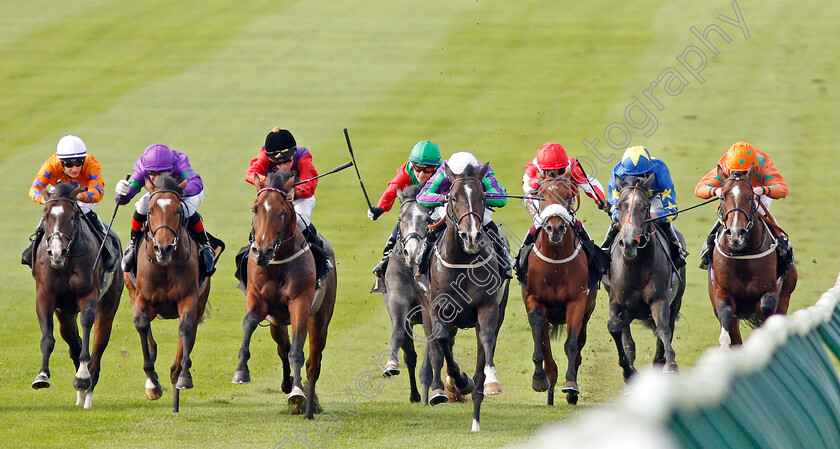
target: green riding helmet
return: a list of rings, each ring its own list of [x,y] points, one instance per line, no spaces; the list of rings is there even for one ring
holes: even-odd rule
[[[437,144],[427,140],[416,143],[410,154],[409,159],[410,162],[429,166],[438,166],[442,163],[440,150]]]

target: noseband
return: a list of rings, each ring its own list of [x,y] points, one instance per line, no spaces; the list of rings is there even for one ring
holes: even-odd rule
[[[53,198],[45,201],[45,205],[53,202],[66,201],[72,203],[73,207],[73,215],[71,219],[73,225],[71,235],[65,234],[57,230],[47,235],[46,239],[48,254],[51,254],[50,244],[53,239],[57,237],[60,239],[67,239],[67,250],[68,254],[64,257],[70,257],[80,255],[78,254],[69,254],[75,238],[78,234],[79,226],[79,220],[77,216],[80,212],[79,206],[74,199],[66,198]]]
[[[463,219],[473,214],[481,225],[483,220],[483,216],[472,210],[471,204],[470,206],[470,210],[455,218],[455,214],[451,207],[452,202],[449,200],[446,208],[446,217],[454,223],[456,231],[461,232],[460,224]],[[452,181],[449,195],[446,196],[448,201],[451,197],[451,191],[454,187],[456,183],[471,180],[475,181],[481,185],[483,190],[483,182],[476,177],[468,176],[470,177],[459,178]]]
[[[729,214],[736,212],[740,212],[744,214],[747,219],[747,224],[744,229],[748,232],[752,229],[756,213],[758,208],[755,200],[753,198],[751,205],[750,211],[748,212],[743,209],[736,207],[731,208],[724,213],[723,210],[723,199],[718,210],[719,220],[724,230],[728,231],[729,229],[726,224]],[[723,182],[722,187],[724,186],[729,182],[743,182],[747,184],[750,193],[752,193],[752,185],[748,180],[738,177],[730,178]]]
[[[404,236],[398,226],[398,236],[401,246],[405,247],[408,241],[412,239],[416,239],[422,243],[424,236],[420,235],[417,231],[413,231],[405,235]],[[400,215],[402,212],[402,210],[405,205],[411,203],[417,203],[416,199],[407,199],[402,202],[400,208]]]
[[[621,225],[619,232],[623,230],[624,226],[629,225],[633,226],[636,230],[637,235],[636,239],[639,249],[643,248],[651,241],[651,235],[655,229],[650,231],[642,231],[636,224],[631,221],[632,213],[636,201],[635,200],[630,204],[630,208],[627,214],[627,219]],[[633,185],[629,186],[625,186],[621,191],[619,195],[623,194],[626,191],[634,191],[639,190],[644,199],[648,198],[645,189],[637,185]],[[646,202],[650,203],[649,198]],[[644,244],[643,241],[643,236],[644,238]]]
[[[274,192],[282,195],[282,201],[285,207],[280,215],[283,222],[280,235],[275,241],[273,247],[273,251],[276,257],[279,253],[281,246],[295,237],[296,227],[296,220],[289,220],[288,218],[290,207],[286,199],[287,193],[280,189],[272,187],[264,187],[258,191],[256,196],[257,198],[264,192]],[[283,236],[284,232],[288,229],[291,222],[294,226],[289,237],[285,238]]]

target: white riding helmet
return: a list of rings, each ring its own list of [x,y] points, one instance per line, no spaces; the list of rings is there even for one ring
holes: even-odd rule
[[[85,157],[87,154],[85,144],[78,136],[68,135],[60,139],[57,145],[57,154],[60,159],[65,159]]]
[[[463,173],[467,166],[479,167],[479,164],[476,158],[470,152],[456,152],[447,160],[447,165],[454,174],[459,175]]]

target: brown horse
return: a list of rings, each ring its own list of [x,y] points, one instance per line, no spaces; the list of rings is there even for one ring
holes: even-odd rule
[[[304,418],[313,419],[316,400],[315,386],[320,374],[322,353],[325,348],[328,328],[335,305],[337,281],[336,270],[331,270],[321,287],[316,290],[316,276],[315,261],[301,229],[297,228],[295,211],[287,196],[294,183],[294,176],[285,169],[269,175],[265,185],[259,180],[255,183],[257,194],[252,208],[254,237],[247,263],[246,314],[243,320],[243,340],[239,355],[239,364],[233,377],[232,383],[250,383],[250,375],[247,363],[250,357],[250,339],[258,324],[268,317],[271,334],[277,345],[277,350],[283,364],[282,392],[289,394],[288,401],[299,409],[305,405]],[[300,371],[304,362],[303,347],[309,332],[309,357],[306,363],[308,390],[304,394]],[[324,239],[325,248],[335,266],[334,251]],[[292,333],[291,343],[287,329],[290,324]]]
[[[714,311],[721,325],[720,343],[722,350],[733,344],[738,345],[742,343],[738,319],[744,319],[755,326],[762,323],[772,314],[786,314],[790,298],[798,279],[796,268],[793,263],[782,277],[777,279],[777,268],[776,239],[771,233],[763,217],[757,217],[759,199],[754,196],[751,180],[755,174],[754,164],[743,177],[736,175],[727,177],[722,168],[718,165],[718,175],[723,181],[721,192],[722,199],[718,219],[722,224],[721,229],[716,237],[709,272],[709,293]]]
[[[446,208],[446,228],[434,252],[430,268],[430,286],[428,296],[424,297],[424,307],[429,311],[431,330],[431,341],[427,348],[433,368],[432,391],[430,401],[432,405],[448,401],[441,378],[442,365],[445,360],[448,374],[461,394],[472,393],[473,405],[472,431],[480,431],[480,410],[484,395],[500,394],[502,390],[496,375],[494,360],[497,336],[503,320],[508,294],[508,281],[499,276],[499,267],[491,238],[504,238],[503,234],[491,236],[483,231],[482,220],[486,206],[483,179],[489,167],[489,163],[476,168],[469,165],[462,174],[456,175],[446,166],[445,170],[451,185]],[[478,344],[475,376],[471,377],[461,371],[453,356],[452,341],[456,327],[462,329],[474,327]]]
[[[113,322],[119,303],[123,287],[120,267],[115,273],[105,275],[102,257],[97,265],[93,266],[99,246],[98,240],[85,222],[75,198],[84,188],[69,184],[60,184],[47,198],[43,212],[44,227],[46,234],[35,251],[33,267],[36,284],[36,308],[42,335],[41,341],[42,363],[40,371],[32,385],[36,389],[50,387],[49,359],[55,344],[53,333],[53,314],[58,318],[60,334],[69,345],[71,358],[77,371],[72,384],[77,391],[77,405],[84,405],[85,410],[91,408],[94,389],[99,379],[101,358],[109,340]],[[84,337],[80,338],[76,319],[79,314]],[[92,354],[89,350],[91,329],[94,333]],[[107,276],[103,285],[103,276]]]
[[[194,388],[190,370],[192,362],[190,355],[195,343],[197,326],[202,321],[210,290],[210,278],[199,279],[199,268],[198,245],[189,235],[186,225],[187,217],[181,198],[185,182],[179,185],[168,173],[157,177],[154,185],[147,181],[146,186],[151,193],[146,231],[137,251],[137,276],[125,272],[125,282],[129,290],[134,317],[134,324],[140,336],[144,360],[143,368],[147,377],[145,385],[147,399],[154,400],[161,398],[162,389],[154,366],[157,354],[157,345],[151,332],[151,323],[156,317],[179,320],[179,337],[176,356],[170,371],[170,379],[173,386],[173,412],[179,412],[179,390]]]
[[[541,223],[528,263],[528,278],[522,293],[534,342],[533,362],[536,366],[531,387],[538,392],[547,391],[547,405],[554,405],[554,390],[558,375],[558,368],[552,356],[549,327],[555,335],[560,325],[567,324],[567,338],[564,346],[568,364],[565,383],[560,391],[566,394],[568,404],[577,404],[580,389],[577,384],[577,372],[582,361],[581,354],[586,341],[587,324],[594,309],[597,291],[588,289],[589,268],[587,258],[580,239],[573,230],[576,220],[571,208],[577,196],[577,188],[571,184],[567,177],[557,177],[544,180],[540,183],[538,194],[545,199],[540,217]]]

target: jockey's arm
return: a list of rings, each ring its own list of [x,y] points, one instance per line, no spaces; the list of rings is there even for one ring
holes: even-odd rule
[[[265,155],[265,151],[261,148],[258,156],[252,159],[246,172],[245,180],[253,185],[257,176],[265,177],[270,164],[269,159]]]
[[[52,159],[47,159],[37,173],[31,186],[30,185],[29,194],[30,198],[35,202],[41,204],[45,204],[46,200],[45,194],[45,190],[48,185],[52,183],[51,175],[56,172],[56,169],[50,161]]]
[[[433,178],[429,179],[417,196],[417,202],[426,207],[432,208],[441,205],[445,204],[445,196],[440,192],[442,188],[441,184],[447,177],[444,170],[439,169],[435,174]]]
[[[101,166],[92,155],[88,155],[85,167],[86,173],[83,171],[79,176],[80,179],[87,178],[83,183],[86,190],[80,193],[77,200],[87,203],[97,203],[102,200],[104,193],[104,180],[101,173]]]
[[[311,154],[307,154],[298,161],[298,172],[300,181],[313,178],[318,175],[318,174],[312,162],[312,158]],[[307,182],[295,187],[295,198],[308,198],[314,196],[318,180],[314,178],[314,180]]]
[[[504,187],[496,178],[492,170],[488,168],[488,171],[483,180],[485,191],[487,205],[493,207],[504,207],[507,202],[506,191]]]

